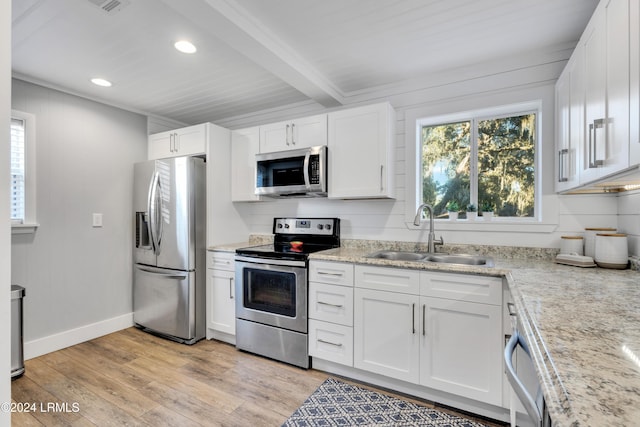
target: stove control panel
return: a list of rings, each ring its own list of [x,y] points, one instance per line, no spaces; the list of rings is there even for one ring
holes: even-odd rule
[[[297,234],[320,235],[333,235],[335,231],[336,225],[339,219],[335,218],[274,218],[274,234]]]

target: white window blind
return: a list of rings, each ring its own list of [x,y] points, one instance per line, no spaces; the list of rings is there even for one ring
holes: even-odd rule
[[[26,197],[25,188],[25,120],[12,118],[10,131],[11,139],[11,162],[10,166],[11,172],[11,192],[10,196],[11,200],[11,220],[16,223],[24,223],[25,217],[25,201]]]

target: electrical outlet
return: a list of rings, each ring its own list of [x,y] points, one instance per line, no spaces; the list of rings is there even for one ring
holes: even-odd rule
[[[103,214],[101,213],[93,213],[93,227],[102,227],[103,225]]]

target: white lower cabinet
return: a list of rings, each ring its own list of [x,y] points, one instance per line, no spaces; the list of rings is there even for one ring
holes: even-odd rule
[[[206,313],[207,339],[214,338],[229,342],[233,342],[235,335],[235,262],[233,253],[217,252],[207,252],[207,261],[206,298]]]
[[[311,260],[309,266],[309,330],[308,334],[309,348],[309,355],[316,359],[320,359],[351,367],[353,363],[353,284],[354,264]]]
[[[503,378],[502,369],[503,330],[502,325],[502,278],[449,273],[417,271],[405,269],[356,265],[355,270],[354,313],[354,367],[374,373],[497,406],[502,405]]]
[[[412,383],[418,383],[419,367],[419,335],[417,331],[417,311],[419,303],[419,296],[377,290],[356,288],[354,302],[354,367]]]
[[[502,306],[466,302],[440,298],[420,297],[421,334],[420,351],[420,384],[457,395],[500,406],[502,402],[502,363],[501,359],[502,349]]]
[[[321,359],[348,366],[353,366],[353,329],[352,327],[311,319],[309,321],[309,353],[312,357]]]

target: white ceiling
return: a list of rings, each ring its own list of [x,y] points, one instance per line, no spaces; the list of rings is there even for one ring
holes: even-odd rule
[[[348,104],[381,88],[403,90],[419,89],[435,79],[441,83],[489,64],[519,68],[545,59],[548,55],[574,46],[597,4],[597,0],[121,0],[121,8],[109,14],[96,5],[109,0],[13,0],[12,56],[14,76],[120,106],[186,123],[215,122],[264,110],[297,104],[316,103],[329,107]],[[189,39],[199,48],[195,55],[178,53],[172,43],[181,38]],[[111,88],[96,87],[88,81],[97,75],[115,83]]]

